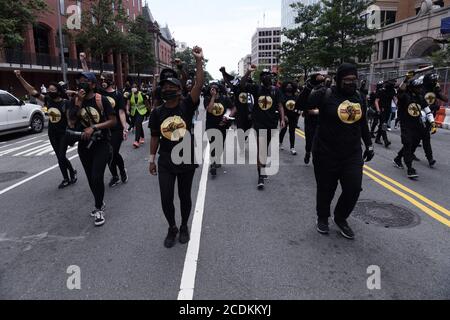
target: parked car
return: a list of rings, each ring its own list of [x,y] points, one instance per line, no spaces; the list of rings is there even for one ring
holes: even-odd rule
[[[46,120],[45,114],[42,110],[42,107],[36,104],[26,103],[6,91],[0,90],[0,135],[22,131],[30,131],[34,133],[38,133],[43,131]]]

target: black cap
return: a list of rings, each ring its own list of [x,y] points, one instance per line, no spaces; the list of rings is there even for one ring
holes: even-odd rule
[[[159,83],[159,84],[161,87],[166,83],[170,83],[179,87],[180,89],[182,86],[181,81],[175,78],[167,78],[162,80]]]
[[[85,78],[89,81],[96,83],[97,81],[97,79],[94,73],[92,72],[83,72],[79,73],[76,79]]]

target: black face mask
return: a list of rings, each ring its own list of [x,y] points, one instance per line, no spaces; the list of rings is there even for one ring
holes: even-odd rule
[[[161,92],[161,98],[166,101],[169,101],[177,99],[180,95],[178,92],[178,90],[166,90]]]
[[[357,87],[356,83],[352,83],[348,84],[343,83],[342,86],[342,92],[346,95],[350,96],[355,94],[356,93]]]
[[[89,84],[87,83],[79,83],[78,86],[79,90],[83,89],[86,93],[86,94],[90,93],[91,89]]]
[[[267,87],[272,85],[272,81],[270,77],[264,77],[262,80],[263,85]]]
[[[59,98],[60,96],[58,92],[48,92],[48,96],[53,100],[55,100]]]

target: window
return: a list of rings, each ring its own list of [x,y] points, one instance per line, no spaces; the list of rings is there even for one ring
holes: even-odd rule
[[[392,11],[382,10],[381,13],[381,26],[384,26],[389,25],[395,23],[396,19],[396,11]]]
[[[389,50],[388,59],[393,59],[394,57],[394,51],[395,39],[390,39],[389,42]]]
[[[12,96],[8,94],[0,94],[0,105],[3,106],[8,106],[19,105],[19,102]]]
[[[387,60],[394,59],[394,51],[395,39],[389,39],[391,40],[387,40],[383,41],[383,47],[382,60]]]
[[[384,40],[386,41],[383,41],[383,45],[382,60],[386,60],[388,56],[388,40]]]
[[[397,58],[401,58],[401,56],[402,50],[401,52],[402,46],[402,37],[398,37],[397,40],[397,46],[398,44],[397,51]]]

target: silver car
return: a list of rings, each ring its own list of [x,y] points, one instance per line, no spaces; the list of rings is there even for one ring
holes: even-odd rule
[[[26,103],[6,91],[0,90],[0,135],[22,131],[30,131],[34,133],[38,133],[43,131],[46,119],[46,117],[40,105],[34,104]]]

